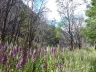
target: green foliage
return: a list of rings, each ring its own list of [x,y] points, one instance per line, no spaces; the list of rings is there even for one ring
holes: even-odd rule
[[[48,30],[47,39],[47,44],[51,46],[53,45],[54,46],[58,44],[59,40],[59,36],[58,36],[57,35],[57,30],[55,26],[53,25],[51,25],[49,32]],[[59,32],[58,34],[59,35]]]
[[[85,28],[83,30],[82,28],[82,33],[91,41],[95,41],[96,39],[96,0],[92,0],[91,6],[90,6],[86,12],[86,16],[88,16],[88,17],[85,21],[87,24]]]
[[[32,58],[28,58],[26,62],[26,65],[24,66],[24,70],[20,69],[22,68],[16,69],[14,65],[16,64],[17,60],[15,61],[14,62],[12,58],[14,57],[10,58],[10,64],[13,66],[8,70],[11,72],[96,72],[96,53],[94,49],[92,48],[88,48],[80,49],[82,50],[77,49],[73,51],[69,51],[68,49],[61,49],[57,48],[55,51],[55,48],[48,48],[48,50],[47,51],[42,51],[45,49],[42,49],[39,55],[40,56],[35,56],[35,58],[34,62],[32,62]],[[42,68],[42,63],[45,59],[46,62],[45,63],[47,64],[47,68],[45,69]],[[2,67],[2,64],[0,64],[0,71],[3,72],[4,72]],[[45,56],[41,56],[45,53],[46,52],[46,55]],[[31,54],[31,56],[35,55],[36,54]]]
[[[95,52],[94,48],[88,48],[76,49],[73,51],[69,51],[68,49],[53,47],[48,47],[45,49],[46,48],[31,49],[31,48],[26,51],[26,54],[27,52],[25,59],[26,57],[26,61],[24,66],[22,66],[22,48],[17,46],[12,46],[12,43],[11,45],[7,46],[7,48],[6,53],[5,51],[2,57],[2,53],[1,51],[0,57],[1,61],[0,59],[0,72],[6,72],[10,71],[8,72],[96,72],[96,50]],[[2,45],[0,50],[0,52],[2,48],[3,49]],[[7,57],[7,60],[4,58]],[[8,71],[5,71],[7,69]],[[26,43],[25,44],[26,46]],[[4,46],[5,48],[5,45]]]
[[[60,37],[61,29],[62,28],[56,27],[56,37],[59,38]]]
[[[41,45],[47,46],[45,45],[50,46],[57,46],[59,42],[60,35],[61,29],[58,25],[57,27],[57,23],[56,20],[51,20],[53,21],[48,22],[48,24],[45,24],[44,28],[40,28],[39,29],[36,34],[38,38],[39,37],[40,40],[41,38],[40,42],[43,44]],[[40,26],[42,27],[44,25]]]

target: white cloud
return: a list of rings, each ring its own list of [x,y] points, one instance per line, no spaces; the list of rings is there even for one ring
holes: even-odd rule
[[[48,0],[48,2],[46,6],[52,11],[47,14],[49,20],[50,18],[50,20],[53,19],[60,20],[60,17],[57,11],[57,6],[55,2],[55,0]]]
[[[57,11],[57,6],[55,2],[57,0],[48,0],[47,7],[53,12],[48,13],[47,16],[48,14],[48,19],[54,19],[55,17],[56,20],[60,20],[60,17]],[[83,5],[78,6],[76,10],[75,9],[75,14],[84,15],[85,15],[86,5],[87,4],[84,4],[83,0],[73,0],[77,2],[77,3],[81,3]],[[89,1],[91,0],[87,0]]]
[[[22,1],[27,5],[29,5],[30,9],[32,6],[32,1],[30,0],[27,1],[25,0]]]

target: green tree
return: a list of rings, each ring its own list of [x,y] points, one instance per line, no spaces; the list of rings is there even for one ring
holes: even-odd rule
[[[96,41],[96,0],[91,0],[91,2],[90,6],[88,6],[86,13],[87,18],[88,17],[85,21],[87,24],[85,28],[83,28],[82,33],[86,36],[89,41]]]

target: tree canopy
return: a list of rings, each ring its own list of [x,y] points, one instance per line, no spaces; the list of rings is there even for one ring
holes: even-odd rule
[[[87,37],[89,41],[96,41],[96,0],[91,0],[91,2],[90,7],[89,5],[86,12],[86,16],[89,17],[84,21],[87,23],[85,28],[82,30],[83,34]]]

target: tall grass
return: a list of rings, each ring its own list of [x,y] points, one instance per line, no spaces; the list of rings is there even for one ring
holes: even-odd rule
[[[27,48],[26,55],[26,59],[24,67],[22,64],[23,62],[22,51],[23,47],[17,46],[13,46],[12,44],[8,45],[6,43],[4,47],[3,47],[0,43],[0,72],[96,72],[96,50],[95,52],[94,48],[84,48],[80,50],[78,49],[73,50],[75,51],[70,51],[67,49],[52,47],[41,48],[35,49],[31,48]],[[5,47],[6,49],[6,51],[4,51],[4,49]]]

